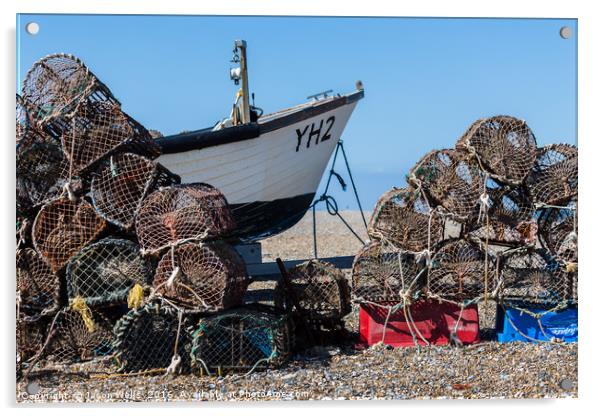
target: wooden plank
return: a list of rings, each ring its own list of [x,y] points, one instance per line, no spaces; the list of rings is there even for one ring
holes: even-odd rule
[[[278,266],[276,262],[265,262],[267,263],[253,264],[247,264],[247,270],[249,275],[256,281],[262,281],[279,280],[281,276]],[[327,262],[332,264],[338,268],[343,269],[348,269],[352,267],[354,256],[340,256],[338,257],[332,257],[320,258],[319,260]],[[293,260],[285,261],[284,264],[287,270],[301,263],[308,261],[308,259],[304,259],[300,260]]]

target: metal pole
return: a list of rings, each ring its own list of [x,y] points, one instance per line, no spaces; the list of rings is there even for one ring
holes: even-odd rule
[[[246,49],[247,45],[245,40],[237,40],[234,45],[241,50],[241,60],[240,64],[242,80],[242,120],[243,124],[250,123],[250,98],[249,94],[248,73],[247,62]]]

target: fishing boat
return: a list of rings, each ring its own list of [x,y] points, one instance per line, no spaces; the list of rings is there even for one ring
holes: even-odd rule
[[[332,95],[328,91],[308,97],[308,101],[299,105],[264,115],[250,101],[245,41],[235,41],[233,62],[241,65],[230,70],[231,79],[237,84],[242,83],[230,116],[213,127],[160,138],[158,142],[162,149],[162,154],[159,160],[163,165],[181,177],[183,183],[202,182],[215,186],[224,193],[233,211],[238,226],[235,237],[244,242],[253,242],[281,232],[291,227],[300,220],[311,205],[329,160],[357,103],[365,95],[361,81],[356,82],[356,89],[353,93]]]

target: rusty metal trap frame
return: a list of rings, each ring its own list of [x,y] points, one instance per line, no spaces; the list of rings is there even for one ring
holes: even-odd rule
[[[45,316],[53,315],[59,308],[61,300],[61,279],[57,274],[53,273],[48,265],[36,251],[30,248],[18,249],[16,253],[16,263],[18,319],[28,322],[36,321]]]
[[[62,53],[49,55],[35,62],[26,75],[23,81],[23,97],[27,103],[31,114],[40,126],[58,118],[70,117],[82,103],[108,102],[118,106],[119,104],[110,91],[88,68],[80,59],[72,55]]]
[[[355,302],[367,302],[379,304],[400,303],[418,297],[426,283],[428,271],[426,265],[425,258],[410,252],[400,250],[384,241],[372,241],[363,247],[353,260],[352,271],[352,294]]]
[[[537,158],[534,164],[533,170],[527,180],[529,190],[535,203],[554,205],[563,205],[577,196],[578,192],[578,150],[576,146],[567,144],[551,144],[537,149]]]
[[[394,188],[382,195],[377,202],[368,226],[368,233],[371,238],[386,241],[400,249],[413,252],[420,252],[441,241],[444,237],[445,221],[436,210],[431,208],[428,201],[421,190],[410,188]]]
[[[175,307],[161,299],[155,299],[136,309],[132,309],[115,324],[114,329],[115,338],[113,347],[118,365],[117,372],[142,374],[156,372],[187,372],[190,368],[190,358],[191,336],[193,328],[193,316],[184,314],[182,310]]]
[[[578,232],[577,209],[577,201],[576,199],[563,206],[549,206],[542,208],[538,220],[539,233],[541,244],[549,250],[557,260],[564,264],[573,263],[578,263]]]
[[[128,297],[129,292],[134,285],[147,286],[151,282],[153,270],[149,261],[140,255],[138,244],[128,240],[112,238],[106,238],[85,247],[70,260],[67,266],[66,273],[67,289],[69,298],[73,299],[79,297],[83,298],[86,304],[90,306],[107,306],[125,303]]]
[[[173,174],[160,164],[136,154],[124,153],[110,156],[104,160],[92,175],[90,195],[94,206],[98,213],[106,220],[126,230],[133,228],[135,220],[144,198],[157,188],[181,183],[179,176]]]
[[[62,270],[71,257],[81,250],[84,246],[95,239],[104,229],[106,225],[105,220],[98,216],[92,205],[83,199],[74,201],[64,198],[59,198],[46,204],[41,208],[34,221],[32,232],[32,238],[34,246],[50,266],[53,272]]]
[[[26,104],[22,97],[18,94],[16,94],[16,144],[17,148],[23,142],[28,142],[27,138],[31,136],[32,132],[35,132],[33,120],[32,120],[28,110],[27,109]]]
[[[188,243],[174,247],[163,255],[158,264],[153,281],[153,286],[157,294],[161,295],[188,312],[214,312],[240,305],[243,300],[249,281],[245,264],[240,255],[231,247],[223,242],[216,241],[209,243]]]
[[[500,292],[498,302],[508,306],[517,305],[528,305],[535,306],[541,309],[551,309],[576,303],[573,291],[575,274],[567,271],[565,267],[554,259],[552,255],[545,249],[524,248],[517,250],[511,250],[506,254],[502,253],[502,267],[499,275],[500,283]]]
[[[137,235],[144,254],[157,254],[170,247],[189,241],[201,241],[220,237],[235,229],[235,222],[229,206],[223,194],[211,185],[200,183],[192,183],[184,185],[175,185],[157,190],[145,198],[136,218],[135,226]]]
[[[499,294],[499,281],[496,277],[497,258],[493,254],[480,248],[466,239],[451,239],[441,244],[436,250],[430,262],[427,283],[427,297],[434,298],[439,300],[464,305],[473,304],[483,299],[495,299]]]
[[[451,218],[461,223],[471,222],[478,217],[480,205],[480,198],[485,188],[486,178],[476,162],[470,159],[467,153],[456,150],[444,149],[430,152],[426,155],[413,167],[408,176],[408,181],[417,188],[424,190],[433,206],[440,205]]]
[[[49,324],[46,319],[43,318],[38,320],[30,322],[22,319],[17,319],[16,324],[16,343],[17,365],[20,366],[28,362],[36,357],[44,345],[44,343],[47,338],[47,332]]]
[[[274,368],[282,365],[289,359],[294,345],[294,330],[292,321],[288,314],[283,314],[263,305],[248,305],[248,306],[223,312],[219,314],[201,319],[193,334],[191,354],[193,369],[198,370],[207,374],[212,374],[211,370],[217,370],[218,374],[223,370],[242,371],[248,370],[248,374],[257,369]]]
[[[297,313],[303,315],[303,318],[313,323],[324,323],[328,324],[339,321],[351,311],[351,299],[350,288],[344,273],[333,265],[317,259],[312,259],[288,269],[287,274],[290,281],[290,287],[300,307]],[[293,303],[288,299],[286,289],[282,280],[278,280],[274,292],[274,303],[277,308],[292,311]]]
[[[457,148],[466,151],[472,156],[476,158],[480,167],[492,177],[503,183],[514,185],[520,185],[531,172],[536,157],[537,145],[536,140],[531,130],[525,122],[514,117],[502,115],[481,119],[474,122],[457,142]]]

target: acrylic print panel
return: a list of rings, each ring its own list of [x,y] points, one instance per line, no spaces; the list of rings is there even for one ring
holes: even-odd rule
[[[499,19],[76,15],[17,15],[16,153],[17,271],[17,401],[22,402],[109,402],[142,401],[479,398],[577,397],[578,294],[578,165],[576,90],[577,20],[567,19]]]

